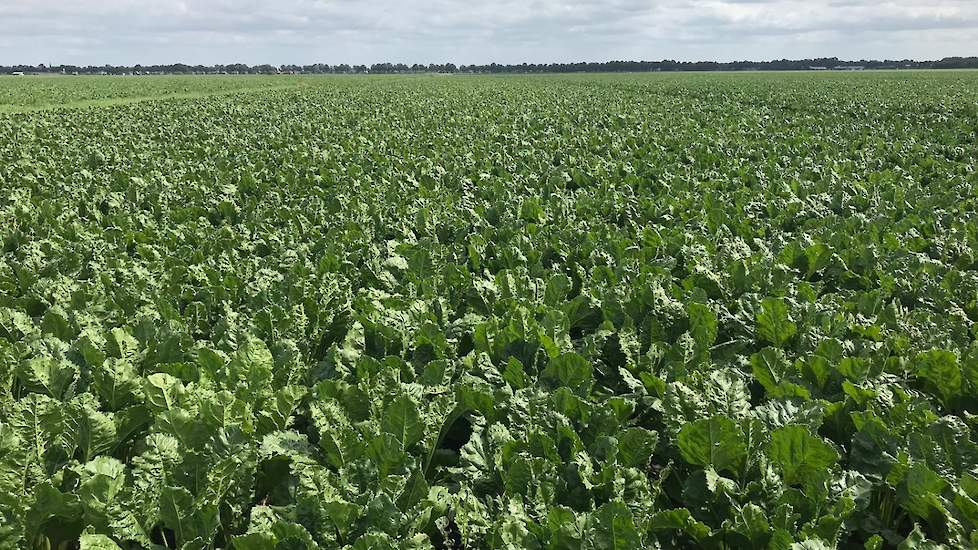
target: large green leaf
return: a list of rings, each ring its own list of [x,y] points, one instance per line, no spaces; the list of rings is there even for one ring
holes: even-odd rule
[[[195,547],[205,547],[209,545],[218,527],[218,520],[217,507],[212,505],[198,505],[189,491],[181,487],[164,487],[160,493],[159,502],[159,516],[164,526],[172,530],[177,543],[181,545],[189,544]]]
[[[588,547],[597,550],[621,550],[639,548],[643,545],[641,534],[635,525],[632,513],[622,502],[613,501],[604,504],[594,512],[588,538],[589,542]]]
[[[677,442],[683,459],[692,464],[700,466],[711,466],[719,471],[737,472],[746,458],[747,450],[742,431],[735,421],[723,416],[716,416],[709,418],[702,418],[686,424],[680,430]]]
[[[543,373],[547,377],[555,381],[561,385],[571,388],[576,388],[589,381],[592,376],[592,367],[589,361],[577,353],[571,352],[567,352],[550,360],[550,361]]]
[[[961,392],[962,382],[962,373],[955,353],[946,350],[934,349],[918,354],[915,359],[915,374],[929,381],[942,398],[946,402]]]
[[[703,350],[708,350],[709,347],[713,345],[717,337],[718,331],[717,316],[708,306],[694,302],[689,304],[688,308],[688,312],[690,320],[691,332],[698,347]]]
[[[64,397],[70,386],[75,380],[79,372],[78,366],[66,360],[49,357],[36,357],[21,363],[17,371],[18,379],[27,389],[43,393],[49,396],[60,399]]]
[[[797,328],[790,318],[788,306],[782,298],[765,298],[760,302],[761,310],[757,315],[756,320],[758,334],[765,340],[777,347],[782,347],[797,333]]]
[[[648,464],[659,438],[656,432],[637,427],[624,430],[618,434],[617,438],[618,442],[618,460],[623,466],[630,467],[642,467]]]
[[[402,395],[390,403],[385,410],[381,422],[381,429],[386,433],[393,435],[405,450],[422,439],[424,435],[425,426],[419,413],[417,404],[409,397]]]
[[[828,477],[839,458],[838,452],[829,444],[820,438],[812,435],[807,427],[798,425],[789,425],[774,431],[766,452],[772,461],[780,470],[786,484],[815,484]]]

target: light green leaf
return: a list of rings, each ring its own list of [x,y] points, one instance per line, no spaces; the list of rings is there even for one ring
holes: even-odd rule
[[[273,395],[257,413],[258,419],[258,434],[265,434],[286,429],[295,410],[307,393],[306,388],[300,386],[290,385],[277,390]]]
[[[179,406],[181,400],[186,392],[183,383],[177,378],[165,373],[155,373],[146,377],[143,389],[146,404],[155,412],[167,411]]]
[[[560,385],[572,388],[576,388],[591,380],[592,374],[592,368],[590,362],[582,356],[573,352],[566,352],[555,358],[551,359],[544,371],[543,375],[549,379],[557,381]]]
[[[617,437],[618,443],[618,453],[617,457],[620,464],[626,467],[643,467],[647,465],[655,449],[658,438],[658,434],[654,431],[647,430],[643,428],[635,427],[620,432]]]
[[[393,435],[401,444],[402,448],[406,449],[421,440],[424,435],[425,426],[421,419],[416,403],[409,397],[402,395],[395,399],[386,409],[381,420],[381,428],[383,432]]]
[[[834,550],[834,545],[831,544],[821,539],[815,538],[810,538],[800,542],[796,542],[791,545],[791,550]]]
[[[17,370],[17,377],[24,386],[31,391],[40,392],[57,399],[63,398],[69,387],[75,380],[79,373],[78,366],[69,361],[50,357],[35,357],[21,363]]]
[[[111,330],[106,338],[106,353],[112,357],[132,362],[136,362],[138,352],[140,348],[140,342],[120,326]]]
[[[99,365],[92,368],[91,373],[93,381],[93,387],[102,401],[107,404],[110,410],[116,411],[129,405],[139,402],[142,397],[141,380],[132,364],[128,361],[114,358],[109,358]]]
[[[780,349],[797,333],[797,327],[790,319],[788,306],[782,298],[765,298],[761,303],[761,312],[757,314],[756,322],[758,333],[762,338]]]
[[[81,453],[82,460],[86,462],[105,452],[110,450],[116,445],[116,427],[114,418],[112,414],[103,412],[99,409],[94,397],[90,394],[83,394],[70,402],[64,410],[63,417],[65,428],[66,440],[73,442]]]
[[[931,382],[945,402],[960,394],[962,385],[962,373],[955,353],[946,350],[934,349],[918,354],[915,359],[915,374]]]
[[[810,392],[804,387],[791,381],[795,372],[792,364],[786,358],[782,349],[767,347],[751,356],[750,361],[752,373],[759,383],[763,386],[770,397],[779,398],[795,398],[810,399]]]
[[[736,509],[732,523],[732,527],[734,531],[744,536],[751,544],[755,548],[762,548],[771,535],[769,522],[767,520],[765,510],[755,504],[751,503]]]
[[[706,305],[695,302],[691,302],[687,308],[690,321],[691,333],[697,345],[698,349],[707,350],[716,340],[718,332],[717,317],[711,308]]]
[[[524,366],[517,358],[511,356],[508,361],[504,371],[502,374],[502,378],[515,389],[521,389],[527,386],[527,381]]]
[[[897,550],[948,550],[947,546],[938,543],[927,538],[927,537],[921,529],[919,525],[915,524],[912,532],[897,546]]]
[[[946,481],[922,462],[916,462],[909,468],[899,486],[897,492],[898,498],[902,506],[918,518],[936,523],[941,522],[948,514],[941,498],[941,493],[948,485]]]
[[[164,487],[160,494],[159,509],[159,516],[165,526],[173,530],[177,543],[187,542],[192,535],[191,517],[194,507],[193,497],[187,490],[181,487]]]
[[[632,513],[621,501],[612,501],[604,504],[592,515],[592,523],[589,535],[591,549],[600,550],[631,550],[641,548],[643,543],[641,535],[635,525]]]
[[[879,535],[874,535],[865,541],[864,546],[864,550],[880,550],[883,548],[884,542],[883,538]]]
[[[122,550],[110,537],[100,534],[82,534],[79,541],[80,546],[80,550]]]
[[[699,419],[684,425],[680,430],[678,437],[678,443],[683,459],[692,464],[700,466],[713,466],[715,470],[737,472],[747,455],[747,449],[741,429],[733,420],[723,416],[715,416],[711,418]]]
[[[768,449],[768,455],[774,464],[780,468],[785,483],[791,485],[801,483],[805,484],[814,483],[826,478],[839,458],[838,452],[828,443],[810,433],[807,427],[798,425],[789,425],[773,431]]]

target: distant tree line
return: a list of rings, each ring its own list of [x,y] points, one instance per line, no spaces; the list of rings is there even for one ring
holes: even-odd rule
[[[978,68],[978,57],[949,57],[934,61],[898,60],[872,60],[846,61],[834,58],[790,60],[718,62],[708,61],[622,61],[531,64],[500,64],[494,63],[481,65],[429,64],[378,63],[370,65],[326,64],[298,65],[255,65],[237,64],[204,66],[180,64],[119,66],[31,65],[0,66],[0,74],[24,73],[45,74],[104,74],[111,75],[134,74],[377,74],[446,73],[477,73],[498,74],[616,72],[699,71],[742,71],[751,70],[774,71],[887,69],[941,69]]]

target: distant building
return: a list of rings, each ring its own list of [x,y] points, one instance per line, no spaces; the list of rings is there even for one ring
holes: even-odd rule
[[[821,71],[827,70],[827,67],[823,66],[809,66],[809,68],[810,70]]]
[[[10,73],[14,76],[24,76],[24,72],[18,71]]]
[[[848,66],[844,65],[834,66],[834,70],[855,71],[860,71],[865,69],[865,67],[860,65],[856,65]]]

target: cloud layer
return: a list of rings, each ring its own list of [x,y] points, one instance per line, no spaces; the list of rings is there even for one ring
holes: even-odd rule
[[[816,57],[926,59],[955,55],[978,55],[978,1],[969,0],[563,0],[225,0],[0,0],[0,64],[27,63],[73,64],[232,63],[339,63],[408,62],[503,63],[625,59],[736,60]]]

